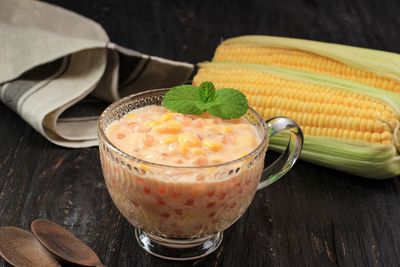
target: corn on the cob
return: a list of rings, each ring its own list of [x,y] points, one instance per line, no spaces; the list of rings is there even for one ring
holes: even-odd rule
[[[396,54],[392,53],[333,44],[304,40],[278,37],[264,36],[244,36],[227,40],[218,47],[215,53],[213,62],[236,62],[262,64],[309,71],[316,73],[320,73],[353,81],[395,92],[400,93],[400,56]]]
[[[396,153],[400,147],[397,136],[400,116],[400,95],[387,91],[348,81],[306,72],[262,65],[226,63],[205,63],[200,65],[200,69],[192,82],[197,85],[206,80],[213,82],[217,88],[232,87],[240,90],[246,94],[250,105],[266,118],[281,115],[290,117],[298,122],[305,134],[305,143],[301,157],[306,160],[326,166],[361,176],[373,178],[385,178],[400,174],[400,158]],[[271,147],[280,150],[285,149],[284,138],[278,136],[272,140]]]

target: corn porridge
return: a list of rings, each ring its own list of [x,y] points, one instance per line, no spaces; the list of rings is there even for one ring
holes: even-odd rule
[[[238,161],[225,167],[222,163],[233,161],[252,152],[260,145],[262,138],[255,127],[244,118],[225,120],[206,114],[199,116],[174,113],[161,106],[147,106],[133,111],[108,125],[105,132],[108,139],[119,149],[127,154],[145,161],[140,163],[134,162],[124,162],[124,168],[101,152],[103,170],[109,192],[119,210],[133,224],[147,232],[172,237],[181,238],[213,234],[228,227],[238,219],[251,203],[258,184],[263,167],[263,159]],[[157,163],[151,165],[145,162]]]

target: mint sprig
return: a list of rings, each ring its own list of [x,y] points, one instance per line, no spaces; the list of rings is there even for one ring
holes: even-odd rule
[[[214,116],[219,117],[223,119],[227,119],[238,118],[242,116],[247,112],[248,108],[248,104],[247,99],[245,95],[239,91],[231,88],[225,88],[216,91],[215,96],[215,100],[212,102],[217,103],[206,110]]]
[[[199,92],[201,100],[205,103],[207,103],[213,101],[215,96],[215,88],[213,84],[213,83],[206,81],[201,84],[199,88],[200,91]]]
[[[172,111],[187,114],[199,115],[204,112],[208,112],[212,115],[224,119],[232,119],[241,117],[248,111],[248,103],[245,95],[236,89],[226,88],[215,90],[213,83],[207,81],[202,83],[199,87],[188,85],[183,85],[174,87],[166,93],[162,101],[162,105]]]

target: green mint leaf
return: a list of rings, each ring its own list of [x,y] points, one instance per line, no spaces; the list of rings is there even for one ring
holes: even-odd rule
[[[198,115],[208,111],[211,115],[225,119],[229,119],[238,118],[244,115],[248,109],[248,103],[245,95],[239,91],[231,88],[226,88],[218,90],[215,90],[214,85],[210,82],[203,82],[200,87],[197,87],[189,85],[183,85],[174,87],[166,93],[162,101],[162,105],[172,111],[187,114]]]
[[[201,100],[205,103],[207,103],[214,100],[215,92],[215,88],[213,84],[213,83],[206,81],[202,83],[199,88],[200,92],[199,92]]]
[[[199,94],[199,90],[197,87],[189,85],[180,85],[182,86],[177,86],[168,91],[165,95],[162,101],[162,105],[172,111],[181,113],[186,114],[190,114],[199,115],[205,111],[201,109],[195,103],[201,103],[201,99]]]
[[[215,95],[214,101],[217,105],[212,106],[207,109],[208,112],[214,116],[219,117],[223,119],[229,119],[238,118],[242,116],[247,112],[248,108],[248,103],[245,95],[239,91],[231,88],[223,88],[225,89],[216,90]]]
[[[196,106],[204,112],[208,110],[210,108],[217,105],[219,104],[216,102],[210,102],[206,103],[199,101],[195,103]]]

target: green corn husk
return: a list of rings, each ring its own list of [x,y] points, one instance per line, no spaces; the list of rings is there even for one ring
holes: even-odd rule
[[[400,173],[400,157],[397,152],[400,148],[398,134],[398,122],[396,127],[393,131],[394,137],[393,144],[375,144],[359,141],[336,138],[332,138],[306,135],[302,152],[300,158],[309,162],[356,175],[369,178],[378,179],[383,179],[399,175]],[[227,63],[203,63],[199,64],[200,68],[249,68],[257,71],[275,75],[286,79],[305,82],[349,91],[367,95],[379,100],[391,106],[396,113],[400,115],[400,95],[395,93],[358,83],[329,76],[309,72],[263,65],[226,62]],[[286,135],[280,135],[272,138],[270,146],[273,150],[280,151],[285,150],[288,138]]]
[[[301,39],[282,37],[270,36],[251,35],[247,36],[241,36],[225,40],[221,45],[227,44],[234,45],[252,44],[265,46],[268,47],[285,48],[301,50],[333,59],[355,68],[366,70],[381,76],[391,78],[400,81],[400,55],[395,53],[363,48],[337,44]]]
[[[300,159],[319,165],[359,176],[374,179],[384,179],[393,177],[400,174],[400,158],[394,146],[379,144],[374,144],[356,141],[347,142],[344,140],[333,138],[309,136],[305,136],[303,148]],[[289,136],[286,134],[281,134],[272,138],[269,146],[272,150],[280,152],[285,151]]]

